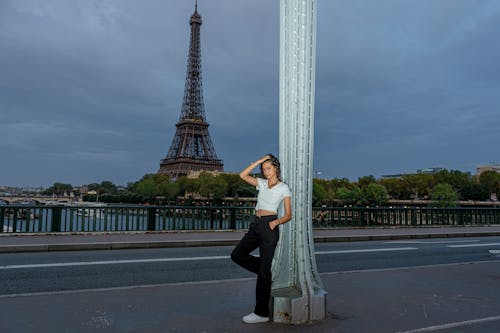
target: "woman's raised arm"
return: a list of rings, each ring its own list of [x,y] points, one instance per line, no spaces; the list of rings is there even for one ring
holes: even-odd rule
[[[256,186],[258,185],[257,180],[257,179],[251,176],[250,177],[250,172],[257,166],[265,161],[271,157],[267,155],[262,158],[252,163],[239,174],[240,178],[244,180],[246,182],[251,185]]]

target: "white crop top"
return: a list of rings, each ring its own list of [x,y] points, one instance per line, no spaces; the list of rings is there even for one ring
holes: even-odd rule
[[[263,209],[264,210],[275,212],[277,213],[278,208],[280,204],[285,197],[291,197],[291,194],[288,185],[282,182],[269,189],[268,185],[268,181],[266,179],[256,178],[258,183],[256,187],[259,191],[257,199],[257,203],[255,207],[255,210]]]

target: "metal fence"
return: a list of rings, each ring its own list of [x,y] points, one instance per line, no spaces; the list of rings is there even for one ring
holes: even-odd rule
[[[253,214],[253,207],[201,206],[192,207],[180,206],[47,206],[8,205],[0,207],[0,233],[28,233],[125,231],[200,230],[244,229],[248,227],[250,219]],[[500,224],[500,208],[383,208],[331,207],[321,208],[316,206],[313,210],[313,227],[368,226],[412,226]]]
[[[333,207],[329,208],[313,208],[313,226],[318,227],[359,226],[417,226],[440,225],[477,225],[500,224],[500,208],[436,208],[424,207],[420,208],[414,207],[408,208],[398,207],[392,208],[380,207],[374,208],[344,207]]]

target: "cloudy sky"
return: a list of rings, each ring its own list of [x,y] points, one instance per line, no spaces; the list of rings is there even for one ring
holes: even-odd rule
[[[77,185],[108,180],[124,185],[158,169],[160,160],[168,151],[180,112],[185,76],[190,28],[188,22],[194,8],[194,0],[0,0],[0,185],[23,186],[48,186],[57,181]],[[477,165],[500,161],[498,138],[500,123],[500,1],[494,0],[318,0],[317,64],[314,168],[323,178],[346,177],[354,181],[360,176],[409,172],[428,167],[442,167],[474,172]],[[279,0],[199,0],[199,12],[202,16],[202,62],[205,108],[210,132],[218,157],[223,159],[226,171],[240,171],[250,162],[269,152],[278,153],[278,84]]]

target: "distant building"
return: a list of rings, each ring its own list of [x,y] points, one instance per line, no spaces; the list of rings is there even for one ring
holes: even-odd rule
[[[479,166],[476,169],[476,175],[479,177],[481,173],[485,172],[486,171],[492,171],[499,172],[500,174],[500,164],[495,163],[487,165]]]
[[[435,167],[433,168],[418,169],[417,172],[417,173],[432,174],[440,172],[445,170],[445,168],[437,167]]]
[[[84,195],[88,194],[89,190],[88,186],[82,185],[84,186],[77,187],[73,187],[73,191],[76,192],[78,192],[82,195]]]
[[[406,173],[394,174],[382,175],[381,178],[383,179],[396,178],[400,178],[406,175],[423,174],[434,174],[445,170],[445,168],[437,167],[432,167],[434,168],[417,169],[417,172],[415,173]]]

